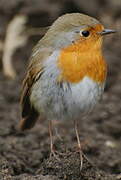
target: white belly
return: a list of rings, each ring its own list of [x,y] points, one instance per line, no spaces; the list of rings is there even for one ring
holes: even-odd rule
[[[73,101],[72,104],[73,104],[74,101],[75,107],[74,105],[74,110],[76,113],[76,108],[77,110],[77,117],[80,112],[82,113],[80,114],[86,114],[93,110],[94,107],[100,99],[102,95],[104,88],[104,84],[100,85],[99,84],[94,82],[94,81],[87,77],[85,77],[80,83],[71,85],[72,96],[72,100],[68,99],[68,103],[71,104],[70,100],[71,101]],[[72,111],[73,113],[73,107],[70,107],[70,108]]]
[[[43,78],[37,81],[33,88],[31,96],[31,101],[34,106],[40,113],[44,113],[48,119],[63,119],[78,118],[81,116],[86,114],[92,110],[101,97],[104,89],[104,84],[99,84],[94,82],[94,81],[87,77],[84,78],[81,82],[72,84],[68,83],[64,83],[60,86],[55,83],[56,82],[43,76]]]

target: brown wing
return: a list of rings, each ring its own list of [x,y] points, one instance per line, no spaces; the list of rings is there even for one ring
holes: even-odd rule
[[[25,78],[23,82],[21,97],[21,101],[20,99],[22,110],[22,120],[20,122],[20,129],[23,130],[28,129],[33,127],[36,122],[37,119],[39,114],[38,113],[31,104],[30,99],[31,89],[34,83],[40,78],[41,78],[41,74],[43,73],[43,65],[42,67],[43,62],[51,53],[51,52],[47,50],[44,50],[39,53],[38,53],[34,56],[32,56],[30,64],[28,68],[28,70]]]

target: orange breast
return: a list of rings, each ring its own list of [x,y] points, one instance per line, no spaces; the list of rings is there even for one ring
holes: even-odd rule
[[[107,66],[105,61],[102,56],[101,51],[99,48],[95,49],[87,48],[89,47],[85,44],[83,47],[82,45],[81,48],[79,44],[76,44],[62,50],[59,57],[58,62],[58,67],[60,68],[61,72],[60,76],[59,77],[59,81],[67,81],[72,83],[76,83],[80,81],[86,76],[90,77],[90,78],[96,82],[101,83],[105,81],[107,72]],[[86,46],[86,50],[85,51],[85,47],[84,46]]]

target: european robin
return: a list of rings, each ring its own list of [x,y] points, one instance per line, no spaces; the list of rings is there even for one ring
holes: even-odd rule
[[[44,114],[49,121],[54,120],[61,120],[68,121],[71,119],[75,120],[92,111],[95,106],[100,99],[103,93],[106,80],[107,70],[107,66],[104,58],[102,54],[102,45],[103,35],[116,32],[114,30],[104,29],[104,26],[96,19],[83,14],[77,13],[70,14],[66,14],[58,18],[52,25],[41,40],[38,43],[33,50],[30,60],[30,62],[25,79],[24,78],[22,93],[21,97],[22,113],[22,119],[20,125],[21,130],[29,129],[29,128],[33,127],[39,115]],[[51,122],[50,125],[51,151],[54,155],[53,144],[51,129]],[[75,123],[75,128],[79,147],[81,148],[77,127],[77,123]]]

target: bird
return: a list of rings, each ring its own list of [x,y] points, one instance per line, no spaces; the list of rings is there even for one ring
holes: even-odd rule
[[[23,83],[21,95],[21,110],[22,118],[19,125],[21,130],[31,129],[35,124],[39,116],[44,115],[49,122],[50,144],[51,151],[55,156],[54,147],[53,137],[52,130],[52,120],[67,121],[74,120],[76,134],[78,145],[80,149],[81,155],[81,169],[83,162],[83,158],[79,136],[77,121],[79,118],[89,114],[100,100],[103,94],[106,81],[107,73],[107,64],[103,55],[102,50],[103,36],[109,34],[114,33],[116,30],[109,29],[105,29],[103,25],[96,19],[87,15],[79,13],[69,13],[61,16],[50,26],[48,30],[33,49],[28,67]]]

